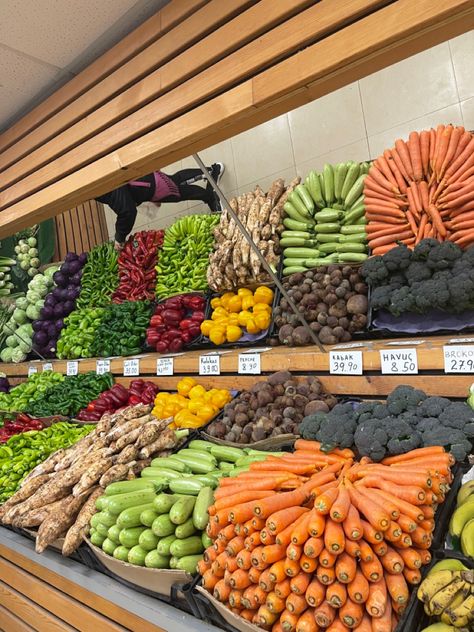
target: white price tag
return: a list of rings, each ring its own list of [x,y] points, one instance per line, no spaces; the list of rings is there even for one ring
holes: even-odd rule
[[[452,346],[443,346],[444,362],[444,369],[445,373],[474,373],[474,345],[452,345]]]
[[[363,375],[363,366],[362,351],[330,351],[330,374],[351,375]]]
[[[261,375],[261,368],[260,353],[242,353],[238,355],[238,374],[252,374]]]
[[[37,373],[38,371],[37,367],[32,365],[28,367],[28,377],[30,377],[32,375]]]
[[[96,374],[101,375],[106,373],[110,371],[110,361],[111,360],[107,359],[96,360]]]
[[[78,361],[68,361],[66,367],[66,375],[69,376],[74,376],[78,374]]]
[[[380,349],[381,369],[382,374],[418,374],[418,369],[417,352],[415,348],[408,348],[404,349]]]
[[[158,358],[156,362],[156,376],[172,376],[174,373],[174,359],[171,357],[167,357],[165,358]]]
[[[53,364],[51,362],[47,362],[42,365],[42,371],[54,370],[53,369]]]
[[[220,357],[217,355],[204,355],[199,357],[199,375],[220,375]]]
[[[123,365],[123,375],[127,377],[132,377],[139,376],[140,372],[140,360],[137,358],[130,359],[124,360]]]

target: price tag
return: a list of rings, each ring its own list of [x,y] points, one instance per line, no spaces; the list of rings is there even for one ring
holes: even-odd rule
[[[443,346],[444,362],[444,369],[445,373],[474,373],[474,345],[452,345],[452,346]]]
[[[330,351],[330,374],[353,375],[362,375],[363,371],[363,366],[362,351]]]
[[[47,362],[42,365],[42,371],[54,370],[53,369],[53,364],[51,362]]]
[[[78,374],[78,361],[68,361],[66,367],[66,375],[69,376],[74,376]]]
[[[217,355],[204,355],[199,357],[199,375],[220,375],[220,357]]]
[[[238,355],[238,374],[252,374],[261,375],[261,370],[260,353],[242,353]]]
[[[96,374],[101,375],[106,373],[110,371],[110,361],[111,360],[107,359],[96,360]]]
[[[418,369],[417,352],[415,348],[408,348],[404,349],[386,349],[380,350],[381,366],[381,370],[382,374],[418,374]]]
[[[130,359],[124,360],[123,365],[123,375],[127,377],[139,376],[140,372],[140,360],[137,358]]]
[[[174,373],[174,359],[171,357],[167,357],[165,358],[158,358],[156,362],[156,372],[157,376],[172,376]]]
[[[32,375],[37,373],[38,371],[37,367],[32,365],[28,367],[28,377],[30,377]]]

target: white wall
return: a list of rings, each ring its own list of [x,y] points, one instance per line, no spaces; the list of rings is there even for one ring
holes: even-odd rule
[[[226,193],[232,196],[249,190],[258,183],[264,188],[276,177],[292,178],[297,174],[305,176],[309,170],[321,168],[325,162],[334,162],[353,159],[364,160],[377,157],[399,137],[406,138],[410,131],[450,123],[474,130],[474,30],[463,35],[411,57],[317,100],[203,151],[201,156],[206,164],[216,161],[225,162],[226,170],[221,185]],[[141,205],[134,231],[168,226],[178,217],[191,212],[205,211],[207,207],[197,202],[184,202],[177,204],[165,204],[159,210],[153,205]],[[181,168],[196,166],[191,157],[162,170],[171,173]],[[113,234],[114,215],[109,210],[107,217],[110,233]]]

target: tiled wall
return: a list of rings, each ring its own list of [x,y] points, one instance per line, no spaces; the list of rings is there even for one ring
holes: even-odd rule
[[[468,129],[474,129],[474,30],[398,63],[328,95],[201,152],[201,156],[206,164],[216,161],[224,162],[226,169],[221,185],[229,197],[249,190],[258,183],[265,189],[275,177],[293,178],[296,174],[304,176],[313,168],[319,169],[326,163],[352,159],[363,160],[375,157],[392,145],[397,137],[407,137],[410,131],[424,129],[441,123],[463,125]],[[191,212],[205,211],[207,207],[197,202],[184,202],[177,204],[167,204],[158,209],[153,205],[140,206],[135,231],[168,226],[175,218]],[[193,159],[189,158],[169,166],[163,171],[170,173],[185,167],[196,167]],[[113,235],[114,215],[108,212],[108,224]]]

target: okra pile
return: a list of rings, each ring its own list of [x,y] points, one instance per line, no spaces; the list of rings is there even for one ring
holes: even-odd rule
[[[208,509],[214,502],[213,490],[217,487],[221,478],[235,476],[248,469],[252,462],[265,460],[270,453],[218,445],[200,440],[192,440],[187,447],[170,456],[155,458],[141,473],[141,478],[135,480],[115,482],[107,486],[104,494],[96,500],[97,512],[91,517],[89,534],[91,543],[116,559],[136,565],[160,569],[177,569],[193,574],[205,550],[212,542],[206,532],[209,519]]]

